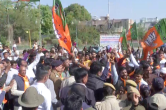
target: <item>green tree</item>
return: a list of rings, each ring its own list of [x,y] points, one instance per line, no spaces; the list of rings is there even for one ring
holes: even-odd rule
[[[73,40],[78,42],[80,46],[80,42],[82,44],[88,45],[86,44],[92,44],[99,43],[99,33],[94,27],[90,26],[87,25],[86,21],[90,21],[91,20],[91,16],[89,12],[84,8],[85,7],[78,4],[72,4],[63,10],[65,10],[65,11],[67,22],[69,26],[70,33],[72,41],[73,41]],[[76,29],[77,31],[77,40],[76,37]]]
[[[39,10],[34,7],[30,6],[25,7],[24,9],[18,10],[14,10],[15,12],[13,14],[17,12],[18,13],[20,13],[16,15],[18,16],[17,18],[14,14],[13,17],[13,19],[15,19],[13,23],[14,29],[14,33],[16,39],[18,36],[22,36],[23,39],[27,40],[28,38],[28,33],[27,35],[26,31],[30,30],[32,38],[32,40],[38,40],[39,36],[39,26],[40,21],[39,14],[40,16],[39,11]],[[19,7],[23,7],[21,6],[25,3],[21,3]]]
[[[77,41],[76,36],[76,27],[77,29],[77,35],[78,41],[79,39],[81,44],[86,44],[84,45],[90,44],[99,43],[100,34],[95,28],[91,26],[81,25],[74,25],[74,24],[70,26],[70,32],[71,38],[72,40]]]
[[[42,34],[46,35],[53,34],[53,30],[52,17],[52,13],[50,7],[48,5],[44,6],[46,5],[42,5],[40,6],[42,19],[41,22],[42,20],[41,25]]]
[[[3,36],[10,39],[9,40],[12,44],[12,40],[17,38],[20,37],[23,39],[27,40],[28,38],[28,34],[25,32],[28,30],[32,31],[31,32],[32,40],[40,38],[39,37],[39,17],[39,10],[36,8],[35,3],[20,2],[16,3],[17,2],[13,2],[10,0],[2,0],[0,3],[0,18],[2,23],[0,23],[0,36]],[[4,7],[1,7],[2,6]]]
[[[82,21],[87,21],[91,20],[91,16],[89,12],[88,12],[86,8],[85,10],[85,7],[78,4],[71,4],[71,5],[64,9],[66,16],[68,25],[71,25],[73,21],[73,20]]]

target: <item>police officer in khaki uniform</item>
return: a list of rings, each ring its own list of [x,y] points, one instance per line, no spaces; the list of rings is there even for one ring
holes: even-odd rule
[[[138,90],[134,87],[130,86],[131,87],[128,87],[127,93],[131,95],[129,96],[131,99],[132,103],[128,106],[124,108],[122,109],[124,110],[145,110],[145,108],[141,105],[139,104],[139,100],[140,94]]]
[[[121,108],[127,107],[127,106],[132,104],[131,98],[129,97],[130,95],[130,93],[125,93],[125,94],[122,95],[120,101],[119,99],[119,104]],[[137,86],[136,82],[132,80],[126,80],[126,89],[125,87],[126,91],[127,92],[128,88],[131,86],[136,88]]]

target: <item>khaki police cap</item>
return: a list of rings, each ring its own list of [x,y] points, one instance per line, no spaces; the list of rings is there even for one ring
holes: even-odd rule
[[[116,90],[114,86],[112,84],[108,83],[104,83],[104,86],[108,86],[112,88],[114,90]]]
[[[140,95],[139,91],[134,87],[130,86],[129,86],[127,90],[127,93],[134,93],[138,95],[139,97]]]
[[[133,86],[133,87],[137,87],[137,85],[135,81],[131,80],[126,80],[126,85]]]

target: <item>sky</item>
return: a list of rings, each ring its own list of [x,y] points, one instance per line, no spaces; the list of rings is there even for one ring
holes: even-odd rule
[[[159,19],[164,18],[166,18],[166,0],[109,0],[110,2],[110,11],[109,16],[110,14],[110,19],[127,19],[125,18],[131,19],[135,21],[139,21],[142,18],[154,18],[158,17]],[[64,8],[70,5],[70,4],[77,3],[84,6],[92,16],[98,16],[96,17],[105,16],[108,14],[108,0],[61,0],[62,4]],[[53,4],[53,0],[41,0],[41,4],[45,5],[49,5],[52,6]]]

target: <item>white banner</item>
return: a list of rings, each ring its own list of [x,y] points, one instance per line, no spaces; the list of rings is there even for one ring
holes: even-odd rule
[[[108,45],[112,48],[116,48],[118,46],[120,35],[101,35],[100,38],[100,46],[108,46]]]

